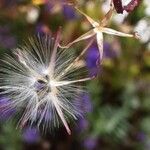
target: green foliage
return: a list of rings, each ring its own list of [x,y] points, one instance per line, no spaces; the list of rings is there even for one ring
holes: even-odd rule
[[[16,129],[15,124],[11,121],[7,121],[9,122],[6,122],[2,125],[0,137],[0,141],[1,149],[6,150],[20,150],[22,149],[21,140],[21,135],[18,129]]]

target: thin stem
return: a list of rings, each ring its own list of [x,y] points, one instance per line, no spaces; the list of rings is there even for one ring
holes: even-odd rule
[[[114,35],[124,37],[134,37],[138,39],[139,37],[140,36],[136,33],[132,34],[129,34],[117,31],[113,29],[109,28],[103,28],[103,33],[110,34],[110,35]]]
[[[63,48],[68,48],[75,43],[79,42],[80,41],[85,40],[95,35],[96,34],[94,30],[93,29],[89,31],[79,37],[70,43],[65,46],[58,45],[60,46],[58,47],[65,49]]]
[[[104,27],[105,26],[109,23],[108,22],[111,18],[113,14],[114,10],[114,8],[113,1],[111,0],[110,7],[110,9],[106,14],[100,23],[100,26]]]
[[[59,30],[56,37],[54,47],[51,58],[48,69],[48,73],[50,73],[50,76],[53,77],[54,69],[55,67],[56,55],[60,40],[60,30]]]
[[[79,11],[82,15],[84,15],[94,28],[99,26],[99,23],[95,21],[90,17],[76,7],[74,8]]]
[[[52,93],[55,95],[51,95],[53,100],[53,103],[59,116],[65,127],[68,134],[70,135],[71,133],[71,131],[64,116],[62,111],[59,105],[59,100],[57,98],[56,94]]]
[[[66,68],[64,70],[57,78],[57,80],[61,78],[64,74],[68,72],[70,68],[74,66],[75,62],[76,64],[79,59],[80,61],[80,58],[84,55],[87,50],[91,45],[93,42],[93,38],[89,43],[83,50],[77,58]]]
[[[63,81],[57,82],[56,81],[55,86],[61,86],[68,85],[73,83],[82,82],[94,79],[95,77],[94,75],[93,77],[89,77],[81,79],[70,81]]]

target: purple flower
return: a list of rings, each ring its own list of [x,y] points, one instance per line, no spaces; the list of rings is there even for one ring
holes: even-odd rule
[[[146,138],[146,137],[145,133],[141,132],[140,131],[137,135],[137,140],[141,141],[141,142],[145,140]]]
[[[99,51],[97,45],[98,44],[94,44],[88,49],[86,57],[86,65],[89,71],[89,75],[92,76],[97,75],[98,71],[99,73],[99,68],[97,68],[97,61],[99,58]]]
[[[77,123],[76,130],[76,131],[80,133],[81,132],[86,130],[87,129],[88,129],[89,124],[88,120],[87,120],[84,118],[80,118]]]
[[[94,137],[86,137],[88,138],[84,139],[83,146],[88,150],[92,150],[96,147],[97,143],[97,139]]]
[[[63,8],[63,13],[65,18],[69,20],[77,19],[75,18],[77,17],[74,9],[70,6],[64,5]]]
[[[96,67],[96,65],[97,67],[96,62],[99,56],[99,53],[98,48],[96,44],[93,45],[88,49],[86,59],[87,67],[91,69],[92,68]]]
[[[79,101],[78,99],[79,102],[77,106],[76,106],[79,111],[80,109],[81,113],[85,113],[84,114],[92,111],[92,105],[90,95],[86,93],[83,94],[81,94]]]
[[[93,107],[92,106],[90,95],[87,93],[83,93],[85,94],[81,94],[80,98],[76,99],[75,101],[75,105],[76,109],[79,113],[83,115],[81,118],[81,115],[77,123],[76,130],[77,132],[81,132],[87,129],[89,125],[88,120],[87,121],[84,117],[86,116],[83,116],[87,113],[91,112]]]
[[[117,52],[113,49],[112,48],[110,43],[105,42],[104,45],[104,59],[107,58],[113,58],[117,56]]]
[[[41,35],[49,34],[50,32],[50,31],[47,25],[46,25],[42,23],[38,23],[35,29],[35,32],[40,34]]]
[[[86,65],[88,69],[90,77],[91,76],[96,76],[101,70],[102,69],[98,67],[97,64],[98,61],[102,61],[100,60],[99,59],[99,51],[96,43],[95,43],[87,50],[86,61]],[[108,58],[113,58],[117,56],[118,55],[116,51],[113,48],[112,50],[111,44],[110,44],[106,42],[103,44],[104,50],[103,55],[103,59]]]
[[[54,7],[52,3],[49,1],[45,3],[45,11],[51,13],[53,7]]]
[[[86,93],[87,94],[83,94],[82,97],[82,110],[84,110],[84,112],[91,112],[92,110],[92,105],[90,95]]]
[[[39,131],[35,128],[31,127],[33,128],[28,128],[24,129],[23,134],[23,140],[27,143],[31,144],[36,143],[40,140],[40,136]]]
[[[88,49],[87,53],[86,60],[87,67],[90,69],[95,68],[97,67],[96,63],[97,63],[97,59],[99,59],[99,54],[98,48],[96,44],[94,44]],[[103,46],[104,46],[103,58],[112,58],[117,56],[117,52],[116,54],[115,50],[113,50],[110,43],[106,42],[105,42]],[[98,60],[98,62],[99,61],[101,60]]]
[[[75,109],[79,112],[79,114],[85,115],[84,114],[92,111],[92,105],[90,95],[88,93],[84,93],[82,94],[74,100],[74,105]]]
[[[13,116],[15,112],[15,110],[10,99],[5,97],[1,97],[0,100],[0,120],[4,120],[3,121]]]
[[[16,42],[17,43],[15,38],[10,34],[10,30],[8,26],[3,26],[5,27],[0,26],[0,47],[6,48],[11,49],[9,48],[13,48],[16,46]]]
[[[17,4],[18,0],[2,0],[1,3],[2,7],[6,8],[13,7]]]

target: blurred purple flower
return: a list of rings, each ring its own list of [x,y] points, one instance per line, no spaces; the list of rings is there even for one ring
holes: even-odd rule
[[[54,7],[52,3],[49,1],[45,4],[45,11],[51,13],[53,7]]]
[[[86,65],[89,71],[89,75],[92,76],[98,75],[97,74],[99,70],[99,68],[97,68],[97,61],[99,57],[99,51],[96,43],[95,43],[88,49],[86,57]]]
[[[86,130],[87,129],[88,129],[89,124],[88,120],[87,120],[84,118],[80,118],[77,123],[76,130],[76,131],[80,133],[81,132]]]
[[[84,105],[85,112],[91,112],[92,110],[92,106],[91,99],[89,94],[84,94],[83,99],[83,103],[85,106]]]
[[[146,138],[146,137],[145,133],[141,132],[140,131],[137,135],[137,140],[141,141],[142,143]]]
[[[15,38],[10,34],[10,30],[8,26],[3,26],[5,27],[0,26],[0,47],[6,48],[11,49],[9,48],[13,48],[16,46],[16,42],[17,43]]]
[[[13,108],[12,103],[10,99],[5,97],[1,97],[0,100],[0,120],[3,120],[4,121],[9,118],[13,116],[15,112],[15,108]]]
[[[88,150],[92,150],[96,147],[97,143],[97,139],[94,137],[86,137],[88,138],[84,139],[83,146]]]
[[[1,3],[2,7],[6,8],[13,7],[15,6],[13,5],[17,5],[15,4],[19,1],[17,0],[1,0]]]
[[[42,23],[38,23],[35,29],[35,32],[40,34],[41,35],[49,34],[50,32],[50,31],[47,25],[46,25]]]
[[[83,117],[85,114],[91,112],[93,108],[91,101],[90,95],[87,93],[83,93],[85,94],[81,94],[80,99],[79,97],[76,101],[75,99],[75,105],[76,109],[79,113],[83,115],[82,117],[79,118],[77,123],[76,130],[77,132],[81,132],[87,129],[88,127],[88,120],[87,120]]]
[[[96,44],[94,44],[88,49],[87,53],[86,60],[87,67],[90,69],[96,67],[97,67],[96,62],[99,56],[99,53],[98,48]]]
[[[40,140],[40,136],[39,132],[36,128],[32,127],[33,128],[28,128],[24,129],[23,134],[23,138],[24,142],[31,144],[36,143]]]
[[[75,108],[79,113],[83,115],[92,111],[93,106],[92,105],[90,95],[88,93],[84,93],[79,96],[80,97],[75,98],[74,103]]]
[[[70,6],[66,5],[64,5],[63,8],[63,13],[65,18],[69,20],[72,20],[77,18],[77,16],[74,9]]]
[[[85,93],[81,95],[81,97],[80,101],[81,99],[80,106],[79,110],[81,110],[85,113],[91,112],[92,110],[92,105],[90,95],[86,93]]]
[[[91,76],[95,76],[100,72],[100,68],[97,67],[97,60],[100,61],[102,60],[99,60],[99,51],[96,43],[95,43],[88,49],[86,57],[86,64],[89,71],[89,75]],[[109,43],[105,42],[103,46],[104,46],[103,59],[108,58],[113,58],[117,56],[117,53],[114,51]]]
[[[105,42],[104,45],[104,59],[107,58],[113,58],[118,56],[116,55],[118,55],[116,51],[112,49],[112,47],[110,43]]]

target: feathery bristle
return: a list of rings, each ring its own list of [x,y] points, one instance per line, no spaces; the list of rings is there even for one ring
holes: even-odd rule
[[[77,106],[79,101],[75,101],[79,99],[79,95],[82,91],[80,82],[89,80],[92,78],[82,78],[82,72],[84,76],[84,71],[83,66],[77,65],[78,61],[88,47],[84,49],[80,56],[76,58],[72,51],[69,49],[62,49],[58,48],[59,42],[59,36],[56,37],[56,39],[46,36],[42,37],[38,35],[37,37],[31,38],[29,40],[23,47],[15,49],[12,56],[8,55],[2,60],[0,72],[0,84],[1,94],[7,95],[12,100],[12,104],[19,112],[23,112],[20,119],[19,124],[22,126],[29,122],[31,125],[35,123],[38,127],[41,126],[45,129],[50,128],[58,127],[61,122],[65,127],[69,135],[71,132],[69,128],[68,123],[70,119],[77,119],[77,117],[81,115],[81,110],[78,110]]]

